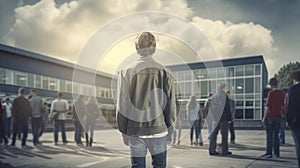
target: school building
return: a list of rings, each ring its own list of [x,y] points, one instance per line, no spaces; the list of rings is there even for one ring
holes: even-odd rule
[[[42,97],[44,101],[50,102],[55,99],[58,90],[62,92],[71,105],[73,100],[73,95],[82,94],[87,97],[92,95],[96,96],[102,112],[105,120],[109,123],[115,126],[115,108],[113,100],[113,95],[116,91],[111,89],[111,82],[114,76],[103,72],[95,71],[85,67],[81,67],[76,71],[81,74],[79,79],[74,82],[73,77],[75,65],[71,63],[40,54],[9,46],[0,44],[0,97],[4,98],[7,97],[13,98],[17,96],[19,87],[24,87],[28,95],[30,88],[34,88],[38,91],[38,95]],[[260,127],[260,121],[262,118],[264,107],[264,100],[266,96],[265,87],[267,86],[268,74],[263,56],[251,56],[239,58],[212,61],[191,63],[183,65],[173,65],[169,67],[177,80],[178,85],[177,94],[178,99],[184,104],[191,95],[195,95],[197,99],[202,105],[210,92],[215,93],[219,82],[225,82],[233,97],[236,103],[237,110],[235,115],[237,127]],[[89,82],[91,78],[95,79],[93,83]],[[69,115],[70,120],[72,115]]]

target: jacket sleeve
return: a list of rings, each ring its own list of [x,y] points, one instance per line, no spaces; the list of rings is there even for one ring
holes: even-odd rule
[[[293,121],[295,117],[294,106],[295,104],[294,100],[295,102],[294,96],[293,87],[291,87],[288,92],[287,103],[287,110],[286,119],[289,125],[291,126],[293,125]]]
[[[164,82],[165,82],[165,86],[166,90],[165,91],[168,97],[168,98],[164,112],[164,115],[165,123],[167,127],[168,128],[172,126],[173,126],[174,123],[176,118],[176,111],[177,107],[176,100],[177,102],[176,95],[176,89],[175,91],[176,86],[175,81],[172,75],[170,74],[166,74],[167,78]]]
[[[127,82],[122,75],[122,74],[121,70],[118,75],[117,88],[117,105],[116,110],[117,118],[117,122],[120,133],[121,131],[123,134],[127,134],[127,126],[128,120],[127,116],[128,108],[126,108],[127,103],[128,99],[128,86]]]

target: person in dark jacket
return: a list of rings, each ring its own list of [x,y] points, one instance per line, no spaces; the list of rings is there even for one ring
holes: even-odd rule
[[[3,141],[4,139],[4,144],[7,145],[8,143],[8,139],[6,138],[5,131],[4,116],[5,118],[4,112],[5,114],[1,101],[2,103],[2,99],[0,97],[0,145]]]
[[[11,146],[15,146],[16,138],[19,131],[22,131],[22,147],[25,148],[26,148],[26,143],[28,132],[28,125],[29,119],[32,115],[32,109],[30,103],[26,97],[25,99],[25,90],[24,88],[20,88],[19,91],[19,96],[14,99],[12,107],[12,112],[14,121],[13,122],[13,134]]]
[[[96,99],[93,95],[91,98],[90,96],[88,103],[86,105],[87,110],[87,114],[85,130],[86,146],[90,146],[91,147],[93,142],[94,132],[96,121],[96,120],[99,116],[100,112],[97,103]],[[90,135],[89,133],[90,131]]]
[[[72,111],[74,121],[75,129],[74,139],[77,145],[83,145],[81,140],[81,136],[83,131],[83,126],[84,118],[86,115],[86,107],[84,103],[84,97],[83,95],[79,95],[77,98],[76,102],[73,104]]]
[[[222,140],[222,155],[229,155],[233,154],[228,150],[228,130],[229,124],[232,120],[232,116],[231,115],[229,98],[228,97],[224,90],[227,84],[223,83],[219,83],[219,91],[211,98],[211,102],[210,111],[212,115],[213,123],[213,131],[210,139],[209,150],[209,154],[212,155],[219,155],[220,153],[216,151],[216,145],[217,137],[219,130],[221,130]]]
[[[172,134],[173,127],[176,116],[176,110],[175,81],[170,72],[152,58],[156,48],[156,43],[155,36],[149,32],[143,32],[136,38],[136,48],[139,55],[137,60],[121,70],[118,75],[117,104],[117,121],[119,130],[123,135],[123,142],[130,145],[131,162],[133,167],[146,167],[146,163],[145,159],[148,148],[153,159],[152,163],[153,167],[158,167],[162,168],[166,167],[167,149],[167,136]]]
[[[300,167],[300,122],[300,77],[300,70],[298,70],[294,72],[293,71],[292,75],[295,81],[295,84],[289,88],[288,94],[287,112],[286,117],[288,124],[291,128],[293,137],[295,144],[298,162],[298,166]]]

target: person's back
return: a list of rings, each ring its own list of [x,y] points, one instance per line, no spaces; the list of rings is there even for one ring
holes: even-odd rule
[[[291,127],[294,128],[300,128],[300,93],[300,82],[296,83],[298,84],[295,84],[288,89],[290,90],[289,93],[288,105],[287,112],[288,110],[287,116],[287,120]]]
[[[144,32],[139,35],[136,41],[136,46],[137,52],[140,56],[138,60],[120,71],[118,77],[118,93],[117,116],[117,121],[120,132],[123,134],[123,139],[125,144],[129,144],[132,164],[137,167],[146,167],[145,157],[148,148],[152,156],[153,161],[152,163],[153,167],[166,167],[166,161],[167,139],[168,130],[174,124],[176,113],[176,103],[174,83],[172,75],[159,64],[152,59],[152,55],[155,51],[156,43],[155,38],[150,32]]]
[[[42,117],[43,109],[43,105],[42,100],[41,98],[37,96],[33,96],[30,100],[30,102],[32,109],[32,117]]]
[[[14,118],[22,119],[26,120],[30,119],[29,118],[32,114],[32,110],[29,102],[28,99],[27,99],[23,96],[18,96],[18,97],[14,99],[12,109],[13,107],[13,114]]]
[[[282,117],[282,112],[284,104],[285,96],[285,92],[283,90],[279,89],[274,89],[269,92],[269,98],[267,102],[267,106],[270,108],[269,117],[280,118]]]

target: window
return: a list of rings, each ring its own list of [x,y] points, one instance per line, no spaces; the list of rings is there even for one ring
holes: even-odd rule
[[[244,92],[244,79],[235,79],[236,88],[235,89],[235,93],[238,94],[243,94]]]
[[[201,98],[207,98],[208,94],[208,81],[201,81]]]
[[[194,83],[194,89],[193,89],[194,91],[194,95],[198,98],[202,97],[201,96],[201,82],[199,81],[195,82]]]
[[[254,104],[252,100],[246,100],[246,106],[247,106],[250,107],[248,106],[252,107]]]
[[[28,78],[28,86],[30,87],[34,87],[34,75],[29,73],[27,74]]]
[[[178,74],[178,80],[180,81],[184,81],[184,71],[179,71]]]
[[[66,91],[70,93],[72,93],[72,82],[70,81],[66,81]]]
[[[0,83],[1,83],[5,84],[6,82],[6,78],[5,69],[1,68],[0,69]]]
[[[252,78],[246,78],[245,81],[245,93],[254,93],[254,79]]]
[[[190,96],[192,95],[192,91],[191,88],[192,90],[191,83],[192,82],[184,82],[184,86],[185,90],[184,92],[185,96],[189,97]]]
[[[44,77],[43,75],[42,80],[42,88],[44,89],[48,89],[49,84],[48,77]]]
[[[230,68],[226,68],[226,77],[234,77],[234,67],[228,67]]]
[[[217,88],[217,84],[215,80],[211,80],[209,83],[209,91],[215,93],[216,93],[217,89],[216,86]]]
[[[255,75],[261,75],[261,65],[256,65],[255,68]]]
[[[41,76],[37,75],[35,75],[35,88],[41,88],[41,84],[42,84],[41,80]]]
[[[49,78],[49,89],[52,90],[56,90],[57,88],[58,83],[57,80],[53,78]]]
[[[206,69],[201,69],[201,74],[200,78],[203,79],[208,79],[208,73]]]
[[[226,82],[227,88],[231,93],[232,95],[235,94],[234,81],[233,79],[227,79]]]
[[[236,102],[236,106],[238,106],[243,107],[244,105],[244,101],[242,100],[237,100]]]
[[[216,68],[212,68],[208,69],[208,74],[210,79],[213,79],[217,77],[216,72]]]
[[[194,77],[194,79],[201,79],[201,71],[199,70],[195,70],[193,71]]]
[[[245,109],[245,118],[248,119],[253,119],[254,118],[254,114],[253,109]]]
[[[226,76],[225,72],[225,68],[221,67],[219,68],[217,68],[217,78],[225,78],[225,74]]]
[[[237,109],[235,114],[235,118],[238,119],[243,119],[244,114],[243,113],[243,109]]]
[[[242,66],[238,66],[236,67],[235,76],[244,76],[244,67]]]
[[[62,92],[65,92],[66,90],[66,81],[64,80],[60,80],[59,84],[60,82],[59,87],[61,89],[58,89]]]
[[[261,93],[261,86],[262,88],[261,83],[261,78],[260,77],[256,77],[255,80],[255,93]]]
[[[27,86],[27,74],[22,72],[16,72],[15,75],[15,80],[17,85],[23,86]]]
[[[254,75],[254,66],[252,65],[247,65],[249,66],[245,66],[245,76],[249,76]]]
[[[185,81],[189,81],[192,80],[192,72],[190,71],[185,71],[184,75],[185,73]]]
[[[254,119],[261,119],[261,113],[262,115],[261,110],[262,109],[255,109],[254,114]]]

